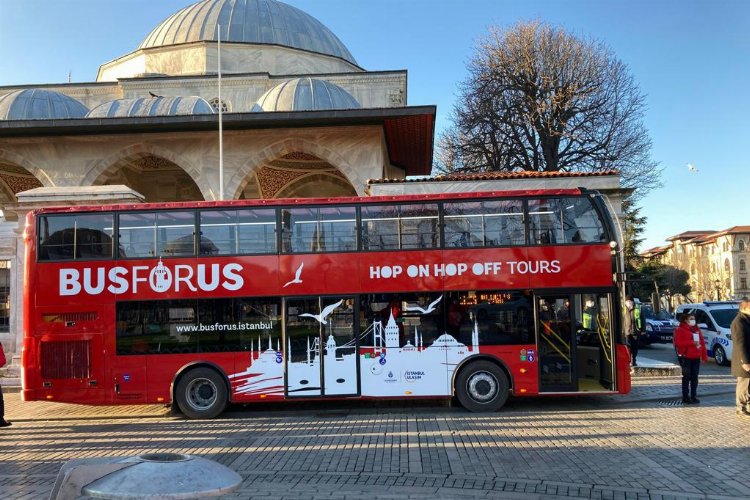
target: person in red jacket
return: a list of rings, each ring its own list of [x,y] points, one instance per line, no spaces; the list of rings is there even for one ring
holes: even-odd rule
[[[704,338],[700,329],[696,324],[694,315],[685,312],[680,319],[680,324],[674,332],[674,344],[682,370],[682,401],[686,404],[697,404],[699,401],[696,396],[700,366],[700,362],[707,362],[707,352]]]

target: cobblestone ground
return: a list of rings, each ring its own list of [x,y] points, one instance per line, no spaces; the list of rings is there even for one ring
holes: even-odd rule
[[[679,378],[636,379],[633,393],[629,396],[514,400],[497,414],[473,414],[431,402],[416,406],[339,403],[313,406],[236,408],[215,421],[189,421],[169,415],[162,406],[99,408],[48,403],[21,403],[15,394],[6,394],[9,415],[15,426],[0,431],[0,499],[47,499],[60,466],[72,458],[130,456],[148,452],[187,453],[215,460],[238,472],[243,478],[241,488],[224,499],[271,498],[305,499],[384,498],[586,498],[609,499],[650,498],[748,498],[750,494],[750,421],[733,415],[733,379],[725,375],[709,375],[701,379],[701,405],[685,407],[677,403]]]

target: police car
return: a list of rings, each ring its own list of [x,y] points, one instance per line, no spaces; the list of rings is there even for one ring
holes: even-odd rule
[[[645,344],[658,343],[671,343],[673,340],[673,333],[677,324],[673,318],[665,311],[654,312],[653,306],[649,303],[644,303],[639,306],[640,314],[640,326],[642,330],[641,342]]]
[[[739,302],[735,301],[720,302],[707,301],[702,303],[688,304],[682,304],[675,309],[675,320],[682,314],[686,312],[694,315],[697,324],[702,330],[708,351],[708,355],[714,358],[718,365],[726,366],[730,364],[732,353],[732,344],[730,327],[739,310]]]

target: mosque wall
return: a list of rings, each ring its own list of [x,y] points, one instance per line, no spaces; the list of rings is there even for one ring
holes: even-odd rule
[[[115,179],[122,167],[144,156],[154,156],[165,159],[184,170],[197,185],[204,199],[213,200],[219,197],[218,140],[216,132],[182,132],[127,135],[101,135],[93,136],[9,138],[4,140],[4,147],[11,150],[28,164],[36,166],[50,180],[44,185],[65,186],[86,186],[103,184]],[[367,179],[382,177],[388,161],[382,146],[382,131],[380,126],[340,127],[230,131],[224,131],[224,163],[225,199],[237,197],[255,170],[266,163],[291,152],[306,152],[326,161],[339,170],[360,194],[364,195]]]

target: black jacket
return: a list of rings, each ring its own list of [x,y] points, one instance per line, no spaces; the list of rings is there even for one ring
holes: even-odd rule
[[[740,313],[736,317],[731,324],[732,348],[731,373],[733,377],[750,378],[750,373],[742,368],[742,363],[750,364],[750,316]]]

